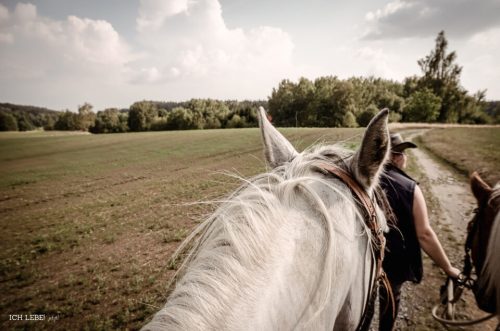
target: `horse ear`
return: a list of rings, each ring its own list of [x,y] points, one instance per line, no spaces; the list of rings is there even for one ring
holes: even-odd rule
[[[490,186],[485,182],[482,179],[476,171],[474,171],[470,177],[470,183],[473,194],[479,203],[485,199],[491,194],[492,190]]]
[[[354,156],[351,165],[351,170],[358,182],[368,191],[370,191],[377,184],[380,173],[381,172],[389,153],[390,145],[389,133],[387,125],[389,110],[386,108],[381,111],[372,119],[368,125],[363,138],[361,146]]]
[[[261,130],[264,146],[266,159],[270,166],[273,168],[277,167],[293,159],[298,153],[288,140],[271,124],[263,107],[259,107],[259,125]]]

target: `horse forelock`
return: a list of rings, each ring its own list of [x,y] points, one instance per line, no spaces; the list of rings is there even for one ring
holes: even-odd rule
[[[314,244],[323,247],[324,253],[321,270],[316,270],[317,276],[316,292],[310,294],[310,301],[319,302],[319,310],[330,301],[330,288],[334,275],[333,260],[333,239],[336,234],[348,236],[356,226],[362,230],[355,235],[371,235],[347,187],[335,179],[320,172],[317,161],[338,166],[348,171],[352,152],[335,146],[315,146],[301,153],[288,163],[248,180],[234,193],[204,222],[183,243],[177,253],[188,246],[193,246],[179,270],[178,281],[164,308],[155,317],[148,327],[153,328],[160,327],[196,325],[202,328],[220,329],[234,321],[230,313],[238,304],[234,298],[245,298],[246,303],[260,301],[251,286],[264,286],[273,280],[253,277],[255,269],[265,269],[273,248],[284,243],[276,234],[284,229],[294,232],[285,226],[297,211],[297,205],[302,205],[307,201],[310,205],[309,211],[301,211],[321,223],[324,233]],[[331,206],[327,206],[321,195],[327,190],[338,197],[337,213],[351,214],[355,222],[339,222],[331,212]],[[384,221],[383,216],[378,208],[380,219]],[[196,300],[195,305],[188,303]]]

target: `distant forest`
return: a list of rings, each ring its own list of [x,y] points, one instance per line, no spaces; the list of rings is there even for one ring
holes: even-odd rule
[[[120,132],[254,127],[258,125],[256,111],[259,106],[265,107],[269,112],[275,125],[290,127],[351,127],[366,126],[372,117],[382,108],[391,109],[390,122],[428,122],[478,124],[500,124],[500,101],[485,101],[485,90],[471,94],[460,85],[461,67],[455,63],[456,52],[446,53],[448,43],[442,30],[437,36],[435,47],[427,56],[417,61],[422,71],[422,75],[407,77],[401,82],[372,77],[353,77],[345,80],[334,76],[319,77],[313,81],[303,77],[296,82],[285,79],[272,92],[267,101],[225,101],[209,99],[193,99],[183,102],[137,101],[127,109],[108,108],[95,113],[91,104],[85,103],[78,108],[78,112],[51,110],[37,107],[0,103],[0,131],[24,131],[37,129],[52,130],[78,130],[96,133],[113,133]]]

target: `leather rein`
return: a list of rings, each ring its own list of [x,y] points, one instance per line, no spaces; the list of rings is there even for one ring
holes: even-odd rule
[[[377,216],[375,206],[372,200],[358,182],[346,171],[338,167],[321,163],[318,167],[335,176],[348,186],[364,214],[365,225],[370,229],[373,252],[373,261],[370,272],[370,281],[368,295],[361,319],[356,330],[359,331],[369,330],[374,311],[378,288],[377,284],[381,282],[389,294],[394,312],[394,302],[391,288],[388,281],[387,277],[382,268],[382,263],[384,256],[385,242],[385,238]]]
[[[450,303],[455,304],[461,297],[464,289],[468,289],[475,292],[477,284],[477,277],[472,276],[473,265],[471,255],[473,239],[479,229],[479,221],[478,219],[479,207],[474,210],[474,217],[469,222],[467,228],[467,234],[464,249],[464,260],[463,258],[464,265],[462,271],[456,280],[447,279],[446,283],[442,286],[441,291],[442,292],[441,299],[442,303],[446,303],[446,292],[445,288],[448,282],[452,281],[455,287],[452,294],[453,297]],[[479,318],[470,320],[460,320],[448,319],[438,316],[437,312],[440,305],[438,304],[433,307],[432,312],[432,317],[444,325],[459,326],[468,326],[481,323],[495,316],[495,314],[489,314]]]

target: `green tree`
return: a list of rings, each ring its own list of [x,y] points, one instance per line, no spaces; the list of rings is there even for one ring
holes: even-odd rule
[[[238,114],[234,114],[228,122],[227,124],[227,128],[242,128],[246,126],[246,122],[244,118],[240,117]]]
[[[351,113],[355,113],[355,105],[352,90],[353,92],[353,85],[347,81],[339,81],[331,87],[334,87],[327,96],[327,99],[321,102],[323,106],[318,111],[318,125],[322,127],[342,127],[345,114],[350,111]]]
[[[93,106],[89,103],[85,102],[83,105],[79,106],[78,110],[77,123],[77,129],[83,131],[88,131],[90,127],[94,125],[96,117],[96,115],[92,110]]]
[[[68,110],[65,111],[60,113],[57,120],[54,125],[54,129],[59,130],[80,130],[80,125],[78,117],[78,114],[76,114]]]
[[[269,112],[273,119],[274,124],[278,126],[293,127],[296,123],[295,119],[296,111],[294,104],[294,96],[295,84],[289,80],[282,80],[279,84],[278,89],[274,88],[268,101]]]
[[[16,119],[13,115],[7,112],[0,112],[0,131],[18,131],[18,127]]]
[[[294,101],[293,105],[294,111],[294,119],[295,121],[294,126],[302,127],[305,126],[313,126],[315,122],[315,115],[314,108],[312,107],[315,94],[315,88],[314,83],[307,79],[308,78],[301,77],[298,83],[294,87],[293,94],[294,92]]]
[[[441,98],[441,106],[439,111],[438,120],[441,122],[457,122],[461,103],[467,92],[460,86],[460,75],[463,68],[455,63],[457,56],[455,52],[447,53],[448,42],[443,31],[440,31],[436,39],[435,47],[430,54],[422,59],[418,60],[418,64],[422,70],[423,76],[419,82],[419,88],[428,88],[437,96]]]
[[[54,126],[56,121],[57,121],[57,116],[55,116],[52,114],[41,114],[43,115],[42,124],[44,130],[54,130]]]
[[[479,91],[475,94],[471,96],[467,95],[461,99],[460,109],[458,116],[458,122],[466,124],[485,124],[493,122],[493,118],[486,113],[487,103],[485,102],[486,90],[482,91]]]
[[[492,101],[490,102],[486,102],[485,109],[484,113],[485,112],[491,119],[492,123],[499,124],[500,124],[500,101]]]
[[[12,115],[16,118],[19,131],[28,131],[33,130],[36,128],[32,122],[28,113],[24,112],[16,112]]]
[[[343,118],[343,122],[342,120],[343,127],[354,128],[354,127],[358,127],[358,124],[354,115],[351,111],[347,111],[349,112],[346,112]]]
[[[175,107],[170,113],[168,119],[168,128],[174,130],[181,130],[194,129],[196,126],[194,118],[193,113],[190,109],[186,109],[182,107]]]
[[[108,108],[103,111],[99,111],[96,116],[94,123],[94,125],[89,128],[89,131],[95,133],[108,133],[127,132],[127,122],[118,109],[114,108]]]
[[[438,117],[441,106],[441,98],[433,94],[431,90],[425,88],[412,94],[408,100],[406,105],[405,110],[406,121],[413,122],[434,122]]]
[[[371,104],[358,116],[357,120],[360,126],[365,127],[368,125],[371,120],[378,112],[378,107],[372,104]]]
[[[156,104],[152,102],[148,101],[142,101],[134,103],[130,108],[128,119],[128,126],[131,131],[145,131],[150,130],[152,124],[155,118],[158,114],[158,110]]]

